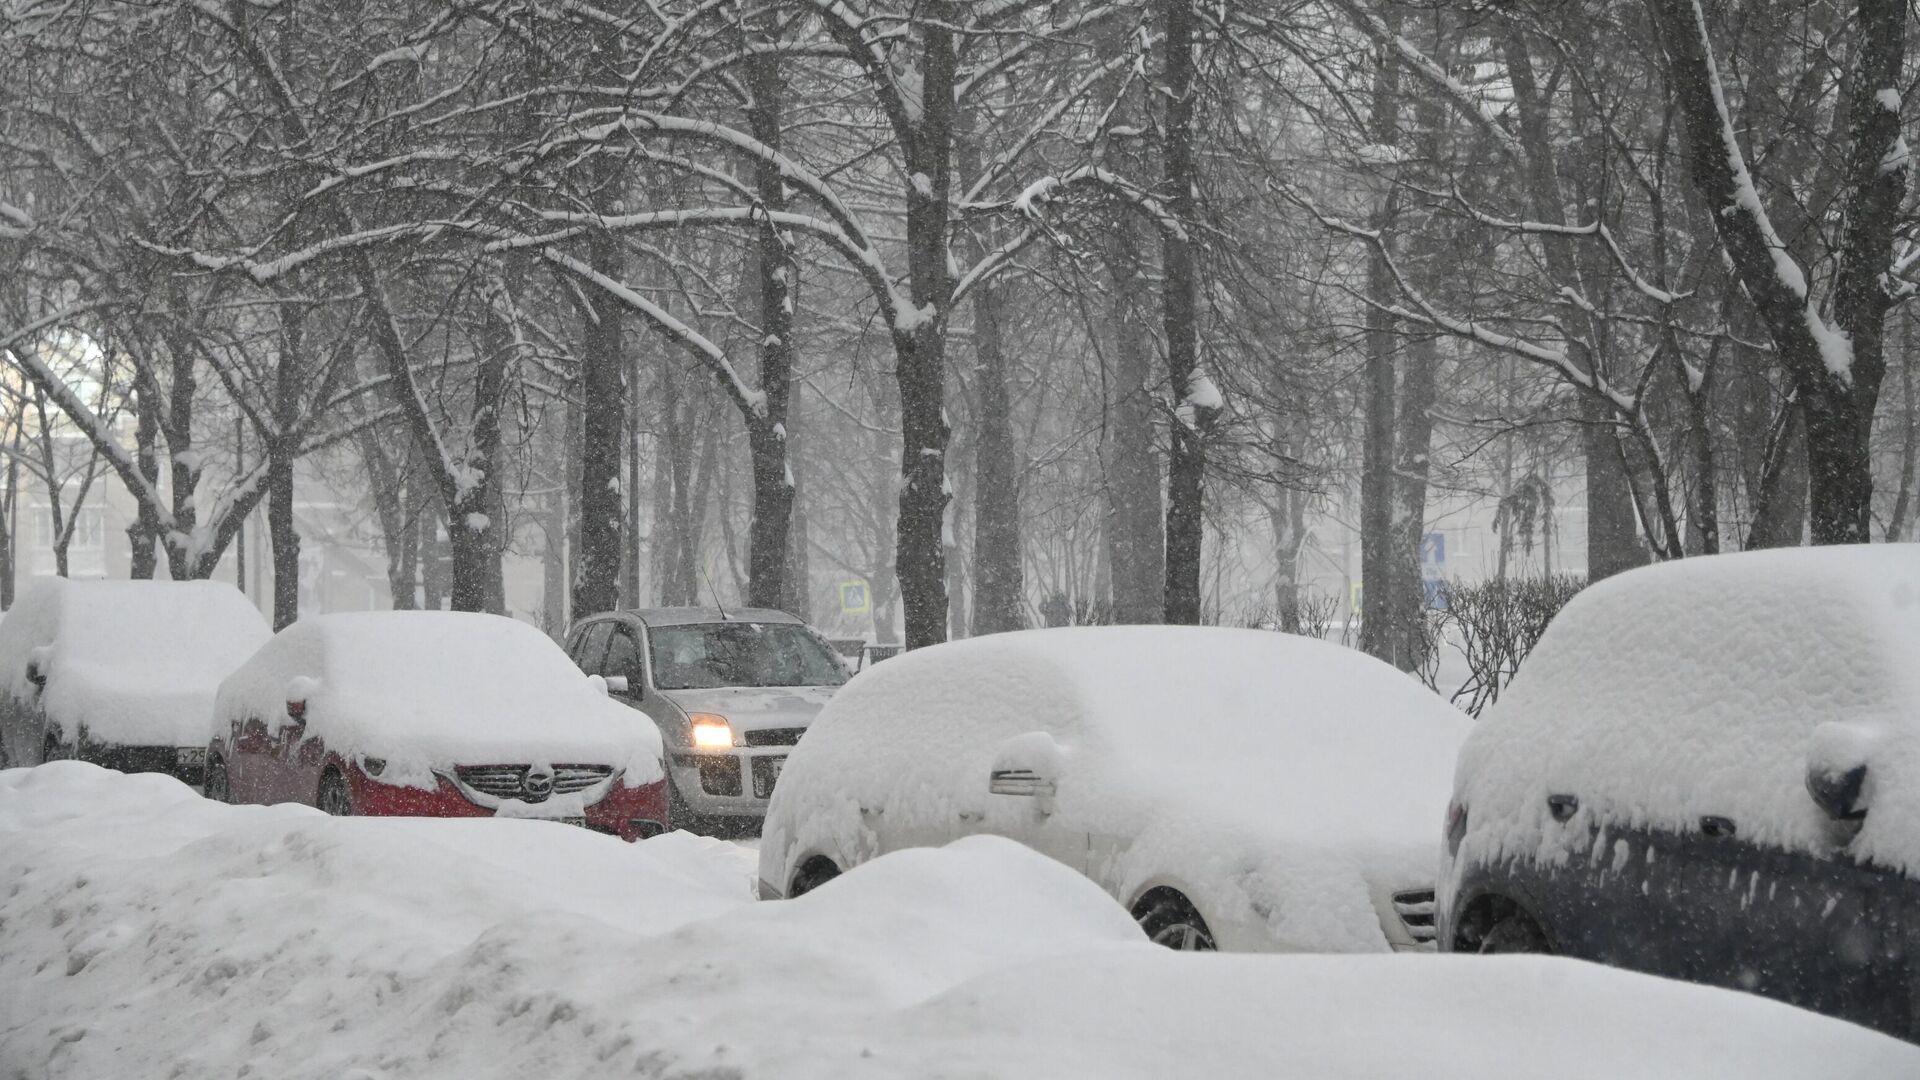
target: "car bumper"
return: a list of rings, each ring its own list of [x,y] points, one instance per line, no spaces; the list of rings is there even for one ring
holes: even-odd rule
[[[772,790],[791,747],[739,748],[715,751],[676,749],[669,756],[669,767],[676,789],[688,809],[698,817],[755,820],[764,819]]]
[[[493,810],[470,801],[449,780],[438,778],[432,790],[383,783],[354,767],[349,782],[354,813],[369,816],[472,817],[496,816]],[[633,842],[666,831],[668,815],[665,781],[658,781],[635,788],[615,783],[599,801],[585,807],[583,817],[550,819],[579,825]]]
[[[161,773],[173,776],[190,785],[201,785],[204,781],[206,747],[140,746],[99,743],[84,738],[76,751],[80,760],[126,773]]]

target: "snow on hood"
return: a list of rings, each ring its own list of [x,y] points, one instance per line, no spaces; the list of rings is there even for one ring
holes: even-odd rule
[[[1173,1077],[1310,1077],[1316,1080],[1537,1080],[1541,1077],[1782,1080],[1840,1073],[1860,1080],[1920,1076],[1920,1047],[1758,997],[1551,957],[1186,956],[1149,945],[1121,908],[1076,874],[1013,843],[987,838],[884,856],[791,903],[752,903],[740,847],[676,832],[636,844],[549,822],[328,817],[304,806],[220,806],[163,776],[123,776],[70,761],[0,775],[0,1060],[31,1063],[50,1080],[171,1074],[186,1078],[256,1075],[295,1080],[353,1077],[724,1076],[750,1080],[880,1080],[932,1076],[1125,1080]]]
[[[1300,865],[1310,850],[1317,881],[1339,877],[1346,887],[1321,889],[1322,894],[1360,895],[1352,934],[1386,948],[1361,879],[1375,870],[1402,886],[1430,883],[1455,753],[1471,722],[1411,678],[1357,651],[1312,639],[1264,631],[1166,627],[1099,627],[999,634],[912,651],[859,674],[832,699],[789,760],[769,811],[762,848],[763,875],[776,883],[796,845],[855,854],[866,849],[857,807],[884,806],[891,827],[947,832],[958,815],[1013,813],[1009,797],[988,795],[988,775],[1041,745],[1031,734],[1043,731],[1057,776],[1056,816],[1074,828],[1131,842],[1186,867],[1207,867],[1210,882],[1232,893],[1284,853]]]
[[[1920,570],[1920,545],[1899,544],[1778,550],[1691,558],[1627,572],[1586,588],[1556,617],[1501,699],[1485,713],[1459,758],[1458,785],[1469,807],[1468,838],[1483,858],[1542,850],[1547,793],[1577,793],[1584,814],[1636,826],[1681,829],[1709,814],[1732,818],[1744,840],[1821,851],[1833,842],[1828,821],[1806,793],[1808,766],[1855,754],[1869,767],[1870,812],[1853,848],[1854,854],[1920,874]]]
[[[648,783],[661,777],[659,732],[645,717],[608,698],[600,682],[582,673],[556,644],[530,625],[503,616],[443,611],[401,611],[323,615],[302,620],[284,630],[221,685],[217,707],[223,728],[253,715],[275,730],[287,722],[285,704],[291,695],[304,695],[307,733],[341,754],[378,756],[390,762],[382,780],[432,786],[433,772],[471,764],[603,764],[625,769],[628,784]]]
[[[47,679],[39,698],[47,716],[70,732],[83,723],[91,739],[125,745],[203,746],[207,741],[214,697],[220,682],[272,636],[259,611],[232,585],[203,581],[78,581],[46,577],[26,588],[0,627],[0,684],[15,700],[31,700],[35,690],[26,677],[29,659],[38,659]]]
[[[807,727],[831,698],[838,687],[796,687],[740,687],[664,690],[659,693],[687,712],[709,712],[725,715],[736,732],[778,728]]]

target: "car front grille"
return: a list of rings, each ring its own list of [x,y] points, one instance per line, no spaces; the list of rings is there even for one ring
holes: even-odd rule
[[[1433,889],[1396,892],[1392,899],[1395,912],[1414,942],[1422,944],[1431,943],[1436,939],[1435,914],[1435,893]]]
[[[749,747],[790,746],[797,745],[806,729],[802,727],[791,727],[748,731],[744,733],[744,744]]]
[[[540,785],[529,791],[527,777],[532,767],[528,765],[488,765],[460,767],[455,770],[461,783],[477,792],[498,799],[515,799],[527,802],[542,802],[552,795],[576,794],[607,780],[613,771],[611,767],[598,765],[565,765],[553,767],[550,790],[539,790]]]

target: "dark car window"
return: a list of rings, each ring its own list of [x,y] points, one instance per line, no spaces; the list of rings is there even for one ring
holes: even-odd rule
[[[631,631],[623,627],[616,627],[611,636],[603,668],[601,673],[608,676],[621,676],[637,681],[642,677],[639,646]]]
[[[653,627],[649,633],[654,685],[663,690],[737,686],[831,686],[845,682],[845,670],[821,640],[800,625],[736,622]]]
[[[589,674],[606,674],[603,662],[606,655],[608,640],[612,627],[612,623],[600,622],[589,625],[581,632],[574,656],[576,662],[583,671]]]

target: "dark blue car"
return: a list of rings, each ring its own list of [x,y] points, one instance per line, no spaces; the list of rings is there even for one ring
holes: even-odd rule
[[[1437,909],[1439,943],[1451,951],[1558,953],[1695,982],[1748,990],[1920,1042],[1920,545],[1885,545],[1764,552],[1691,559],[1627,573],[1584,590],[1555,620],[1503,698],[1485,714],[1462,750],[1447,824]]]

